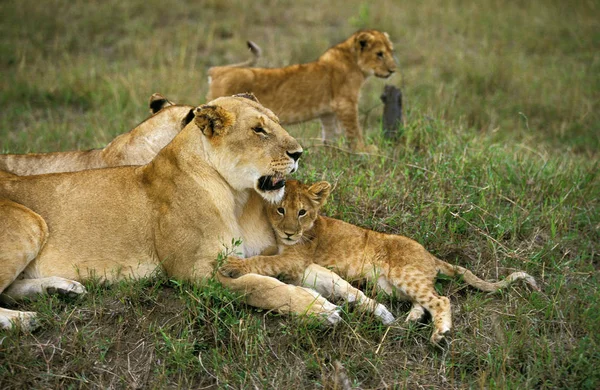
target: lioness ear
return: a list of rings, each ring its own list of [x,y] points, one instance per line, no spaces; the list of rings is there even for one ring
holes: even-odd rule
[[[205,136],[210,137],[221,134],[228,128],[235,123],[235,119],[234,115],[225,109],[219,106],[204,105],[194,109],[195,119],[194,117],[195,123],[198,126]]]
[[[258,99],[256,97],[253,93],[249,92],[246,92],[244,93],[237,94],[232,96],[236,97],[245,98],[253,101],[259,103]]]
[[[331,185],[326,181],[322,181],[315,183],[309,187],[308,192],[311,199],[317,203],[320,207],[324,205],[330,193],[331,189]]]
[[[373,39],[373,35],[371,33],[367,32],[362,32],[358,33],[355,39],[355,44],[357,48],[361,51],[368,47],[368,46]]]
[[[159,93],[155,93],[150,97],[149,106],[151,115],[152,114],[154,114],[166,107],[174,105],[174,104],[161,94]]]

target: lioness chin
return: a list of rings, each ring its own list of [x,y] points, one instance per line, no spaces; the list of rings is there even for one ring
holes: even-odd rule
[[[148,276],[160,269],[170,277],[197,282],[212,276],[217,255],[235,239],[242,239],[241,252],[248,256],[258,254],[276,242],[264,211],[264,201],[277,202],[283,195],[286,175],[296,170],[302,148],[279,124],[275,115],[258,103],[252,95],[246,95],[221,98],[194,109],[192,121],[146,165],[98,169],[76,172],[20,177],[7,175],[0,178],[0,292],[5,300],[16,300],[42,293],[82,294],[85,290],[79,282],[91,276],[109,281]],[[224,285],[242,293],[250,305],[286,313],[316,313],[335,323],[339,320],[338,308],[313,291],[285,284],[273,278],[257,275],[248,275],[238,279],[218,278]],[[0,326],[8,327],[15,323],[26,329],[34,327],[35,314],[0,308]]]
[[[427,310],[431,313],[434,325],[431,341],[437,345],[451,329],[451,314],[449,298],[436,294],[434,283],[438,272],[450,276],[461,275],[469,285],[485,291],[496,291],[521,278],[533,288],[538,289],[533,277],[523,272],[512,273],[503,280],[495,283],[487,282],[480,279],[467,269],[444,262],[431,254],[420,244],[406,237],[380,233],[358,227],[342,221],[318,215],[330,192],[330,184],[324,181],[309,185],[290,180],[286,186],[286,193],[282,202],[267,206],[267,213],[278,242],[279,254],[274,256],[258,256],[242,260],[230,256],[220,270],[221,274],[235,278],[251,272],[271,276],[281,275],[292,282],[322,286],[319,292],[325,296],[333,295],[352,300],[359,299],[367,303],[369,308],[375,307],[351,288],[342,288],[333,271],[350,280],[372,280],[382,291],[412,302],[414,306],[406,319],[412,321],[419,320]],[[315,264],[328,270],[314,270]]]
[[[381,78],[390,77],[396,70],[396,63],[393,56],[393,46],[387,33],[374,30],[366,30],[357,32],[341,43],[330,48],[314,62],[273,69],[269,68],[249,68],[237,66],[218,66],[209,69],[209,90],[207,98],[211,99],[236,93],[253,92],[263,104],[275,112],[283,124],[290,124],[318,118],[322,121],[322,139],[331,139],[341,133],[340,126],[344,129],[351,147],[355,150],[363,152],[376,150],[375,145],[366,146],[358,118],[358,104],[360,88],[371,74]]]

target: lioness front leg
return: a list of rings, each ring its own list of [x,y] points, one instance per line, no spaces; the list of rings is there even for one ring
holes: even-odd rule
[[[235,279],[229,278],[217,273],[218,280],[225,286],[236,292],[243,294],[247,303],[252,306],[275,311],[283,314],[287,314],[291,313],[301,315],[314,314],[331,324],[335,324],[341,320],[339,313],[339,308],[317,293],[308,289],[297,286],[286,284],[274,278],[256,274],[247,274]]]
[[[86,293],[85,287],[80,283],[76,281],[54,276],[54,277],[39,278],[33,279],[22,279],[16,280],[4,290],[0,296],[0,301],[7,302],[14,302],[22,300],[26,298],[32,299],[41,294],[57,294],[70,297],[74,297]]]
[[[367,312],[371,312],[381,319],[385,325],[391,324],[395,319],[394,317],[385,306],[369,298],[360,290],[354,287],[349,283],[334,272],[316,264],[311,264],[305,270],[300,282],[303,286],[312,288],[327,298],[333,297],[344,300],[351,303],[355,301],[360,309]]]
[[[4,292],[15,280],[32,260],[36,258],[46,241],[48,233],[48,228],[42,217],[23,205],[4,199],[0,199],[0,293]],[[36,327],[35,318],[35,313],[14,311],[0,308],[0,327],[7,328],[16,324],[25,330],[30,330]]]

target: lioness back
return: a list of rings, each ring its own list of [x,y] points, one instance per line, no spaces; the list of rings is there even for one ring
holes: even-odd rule
[[[91,169],[129,165],[141,165],[150,162],[163,147],[171,141],[176,134],[192,119],[191,113],[193,106],[175,105],[161,101],[160,106],[154,105],[151,99],[151,110],[158,109],[159,111],[145,120],[129,132],[119,135],[104,148],[84,151],[75,151],[44,153],[8,154],[0,155],[0,169],[21,176],[63,172],[72,172]]]

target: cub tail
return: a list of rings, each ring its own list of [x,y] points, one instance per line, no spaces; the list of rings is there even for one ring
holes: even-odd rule
[[[506,287],[518,280],[522,280],[535,290],[540,291],[534,278],[530,275],[524,272],[515,272],[509,275],[503,280],[496,282],[489,282],[481,279],[464,267],[453,265],[434,257],[438,271],[445,275],[453,277],[461,275],[466,283],[474,287],[483,291],[493,292]]]
[[[250,51],[252,55],[248,60],[238,63],[226,65],[223,65],[223,67],[233,68],[250,67],[254,66],[259,58],[261,57],[262,53],[262,49],[255,43],[249,40],[247,42],[247,46]]]

